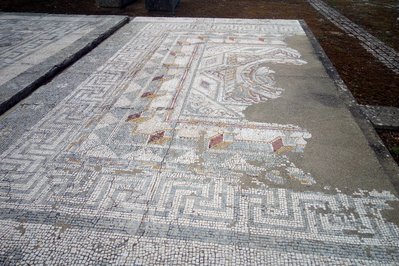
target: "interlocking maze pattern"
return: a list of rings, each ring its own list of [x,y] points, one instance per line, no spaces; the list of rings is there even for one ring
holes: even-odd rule
[[[388,202],[398,199],[389,192],[363,191],[351,195],[316,192],[297,192],[280,187],[290,179],[310,187],[318,178],[301,170],[288,160],[287,153],[302,153],[311,134],[298,126],[250,122],[241,113],[247,106],[284,96],[284,90],[275,83],[273,64],[302,65],[307,63],[296,49],[287,46],[284,39],[289,36],[306,36],[298,21],[275,21],[137,18],[132,22],[144,25],[141,31],[19,140],[1,155],[1,228],[0,259],[12,263],[19,258],[29,262],[56,262],[84,263],[113,262],[126,263],[183,262],[238,263],[283,262],[374,263],[393,263],[398,259],[399,231],[395,225],[383,219],[381,211],[390,208]],[[244,187],[242,179],[259,175],[262,182],[253,187]]]
[[[40,63],[57,52],[61,50],[95,28],[99,24],[104,22],[104,19],[100,19],[95,17],[88,17],[82,16],[72,17],[52,15],[34,16],[28,16],[8,14],[0,14],[0,27],[1,31],[0,38],[0,85],[5,83],[19,74],[33,66]]]

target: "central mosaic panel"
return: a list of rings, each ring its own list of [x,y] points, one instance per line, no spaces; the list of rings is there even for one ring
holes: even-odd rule
[[[153,164],[156,169],[162,163],[163,170],[171,170],[175,172],[205,170],[207,174],[222,174],[238,182],[244,175],[258,175],[263,172],[263,176],[269,181],[282,184],[286,178],[293,178],[310,185],[316,181],[309,175],[294,166],[284,154],[291,152],[303,152],[307,139],[312,136],[309,132],[294,125],[284,125],[250,122],[246,120],[242,112],[248,106],[280,97],[284,90],[276,84],[272,67],[275,64],[299,65],[306,64],[297,51],[288,47],[283,41],[267,39],[262,35],[234,34],[223,36],[210,34],[206,35],[186,33],[171,33],[161,39],[159,47],[152,52],[126,90],[115,103],[111,111],[104,115],[95,129],[80,147],[78,152],[89,156],[140,161],[139,168]]]

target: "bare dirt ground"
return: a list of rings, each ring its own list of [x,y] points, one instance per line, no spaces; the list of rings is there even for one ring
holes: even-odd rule
[[[326,0],[327,3],[338,10],[344,15],[350,18],[354,22],[366,29],[366,30],[397,51],[399,51],[399,0]]]
[[[386,146],[387,146],[396,162],[399,164],[399,131],[379,130],[377,130],[378,133],[381,138],[384,142]]]
[[[399,76],[394,73],[378,61],[363,48],[356,39],[347,35],[314,10],[307,1],[301,0],[182,0],[176,12],[177,17],[212,17],[237,18],[301,19],[305,20],[354,96],[360,104],[391,106],[399,107]],[[357,23],[398,51],[399,47],[399,3],[395,0],[327,0],[327,2],[353,21]],[[94,0],[1,0],[0,5],[0,11],[28,12],[63,13],[74,14],[117,14],[133,16],[169,16],[168,12],[148,12],[144,6],[144,0],[139,0],[123,9],[113,8],[98,8]],[[399,157],[396,153],[399,148],[399,132],[391,131],[377,131],[399,164]]]

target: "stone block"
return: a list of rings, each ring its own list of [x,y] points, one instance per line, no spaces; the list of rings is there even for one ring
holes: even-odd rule
[[[180,0],[146,0],[145,2],[146,8],[147,10],[152,11],[171,11],[174,15],[174,11],[176,7],[180,2]]]
[[[136,1],[137,0],[96,0],[97,5],[100,7],[108,7],[110,8],[115,7],[113,8],[123,7]]]

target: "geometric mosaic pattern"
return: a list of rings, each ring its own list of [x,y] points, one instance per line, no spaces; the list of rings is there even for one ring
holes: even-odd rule
[[[135,18],[132,24],[142,26],[142,30],[112,57],[0,156],[0,261],[6,264],[26,263],[73,264],[211,264],[319,263],[334,264],[394,264],[399,258],[399,227],[383,218],[382,212],[391,208],[388,203],[399,200],[388,191],[359,191],[353,194],[316,192],[310,189],[317,181],[317,177],[298,168],[290,159],[290,155],[304,153],[311,133],[299,126],[254,122],[246,119],[243,112],[248,106],[284,97],[284,88],[280,87],[275,77],[278,65],[299,66],[307,64],[295,47],[289,47],[285,39],[290,36],[306,37],[298,21],[266,20],[188,19]],[[285,188],[286,182],[296,182],[302,191]]]
[[[39,14],[34,16],[28,15],[0,14],[0,27],[1,31],[0,38],[0,86],[31,67],[40,63],[69,45],[94,29],[99,25],[109,20],[109,18],[104,18],[81,16],[74,17],[66,16]]]

